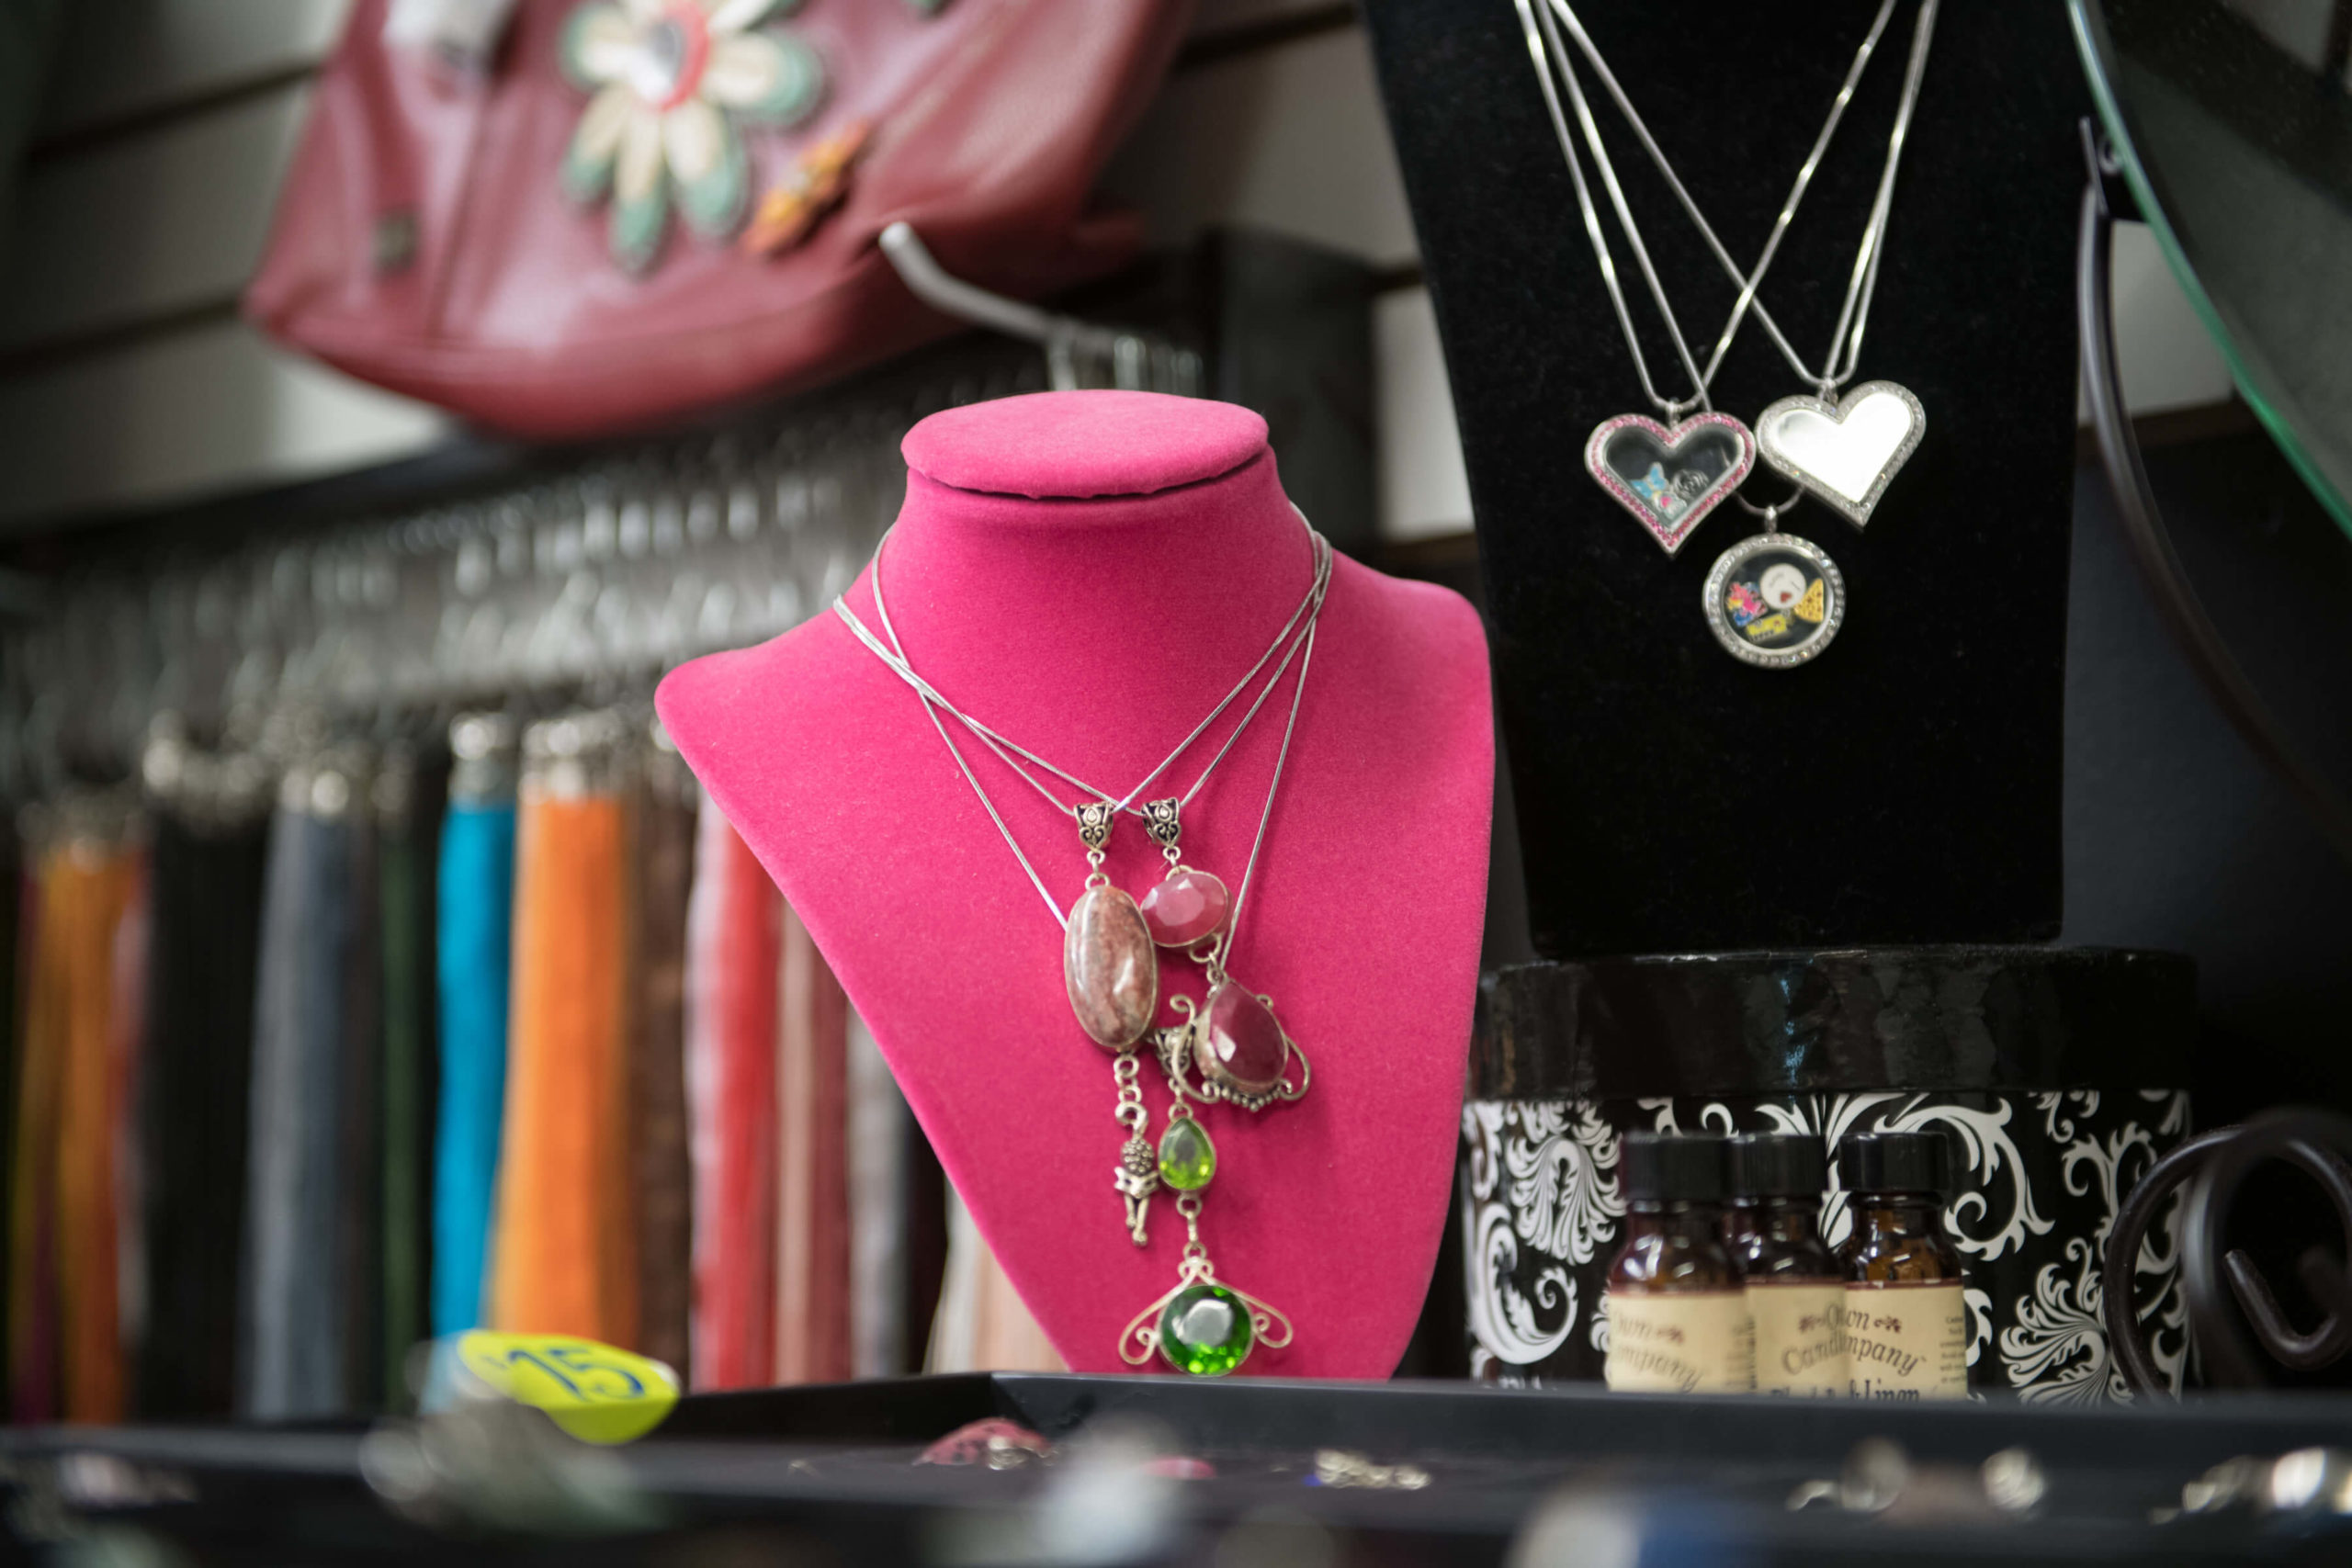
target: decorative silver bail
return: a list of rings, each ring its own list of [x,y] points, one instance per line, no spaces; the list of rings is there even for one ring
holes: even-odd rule
[[[1114,818],[1114,807],[1109,802],[1094,802],[1079,805],[1074,809],[1081,841],[1090,852],[1100,853],[1106,845]]]
[[[1164,851],[1173,852],[1177,849],[1181,832],[1179,798],[1171,797],[1145,803],[1143,812],[1147,831],[1151,840]]]

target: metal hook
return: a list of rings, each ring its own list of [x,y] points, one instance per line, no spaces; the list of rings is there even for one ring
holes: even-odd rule
[[[2223,1258],[2223,1268],[2234,1293],[2264,1348],[2285,1366],[2297,1371],[2313,1371],[2332,1364],[2352,1347],[2352,1280],[2347,1280],[2344,1269],[2318,1247],[2306,1249],[2298,1259],[2298,1275],[2325,1314],[2319,1325],[2308,1334],[2298,1332],[2287,1318],[2268,1283],[2245,1252],[2234,1248]]]
[[[2352,1148],[2352,1123],[2330,1113],[2292,1110],[2270,1112],[2244,1126],[2221,1129],[2188,1140],[2152,1166],[2119,1208],[2102,1258],[2103,1313],[2111,1351],[2135,1393],[2150,1395],[2165,1388],[2142,1334],[2132,1285],[2139,1253],[2151,1222],[2176,1189],[2184,1189],[2178,1265],[2195,1340],[2212,1381],[2226,1386],[2259,1386],[2267,1381],[2255,1348],[2291,1371],[2311,1371],[2333,1364],[2352,1349],[2352,1276],[2322,1247],[2309,1248],[2299,1258],[2298,1272],[2324,1315],[2313,1330],[2300,1333],[2286,1318],[2269,1285],[2243,1249],[2224,1249],[2222,1233],[2239,1187],[2254,1168],[2274,1160],[2291,1165],[2311,1177],[2325,1192],[2347,1235],[2352,1235],[2352,1165],[2342,1151]]]
[[[2301,1270],[2326,1314],[2314,1331],[2299,1335],[2285,1320],[2272,1293],[2242,1251],[2222,1251],[2222,1233],[2241,1182],[2255,1167],[2275,1160],[2295,1167],[2312,1178],[2326,1194],[2346,1234],[2352,1235],[2352,1169],[2339,1151],[2352,1146],[2352,1123],[2324,1111],[2288,1110],[2259,1116],[2216,1148],[2207,1168],[2188,1194],[2183,1215],[2183,1274],[2192,1321],[2210,1374],[2222,1385],[2260,1386],[2267,1380],[2222,1293],[2225,1279],[2260,1348],[2291,1370],[2309,1371],[2333,1363],[2352,1348],[2352,1316],[2336,1310],[2335,1303],[2352,1295],[2352,1287],[2340,1280],[2316,1280],[2308,1254]],[[2321,1259],[2320,1269],[2340,1273],[2340,1266]]]
[[[925,303],[953,317],[1041,345],[1046,349],[1055,389],[1073,389],[1079,385],[1075,357],[1080,353],[1107,357],[1115,354],[1125,334],[1002,296],[952,276],[942,267],[907,220],[900,220],[886,227],[877,239],[882,251],[909,289]]]

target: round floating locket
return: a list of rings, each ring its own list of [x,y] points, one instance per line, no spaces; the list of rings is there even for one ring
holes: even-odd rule
[[[1788,534],[1768,533],[1745,539],[1720,555],[1707,577],[1703,592],[1703,608],[1715,638],[1733,657],[1763,669],[1789,668],[1808,661],[1827,647],[1842,623],[1846,606],[1842,575],[1826,552],[1807,539]]]

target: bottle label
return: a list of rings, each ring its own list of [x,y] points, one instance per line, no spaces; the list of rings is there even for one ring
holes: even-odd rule
[[[1744,1296],[1753,1325],[1755,1346],[1755,1387],[1760,1392],[1797,1395],[1844,1397],[1850,1388],[1844,1286],[1837,1281],[1749,1281]]]
[[[1606,1386],[1620,1391],[1692,1393],[1746,1391],[1752,1386],[1747,1313],[1741,1292],[1644,1292],[1619,1288],[1607,1292],[1610,1346],[1605,1365]]]
[[[1845,1286],[1850,1392],[1856,1397],[1878,1399],[1962,1397],[1966,1394],[1967,1312],[1960,1282],[1874,1284],[1856,1282]]]

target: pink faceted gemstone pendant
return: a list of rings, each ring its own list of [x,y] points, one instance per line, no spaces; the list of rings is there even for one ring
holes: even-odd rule
[[[1223,882],[1214,874],[1186,867],[1177,869],[1148,891],[1139,906],[1156,944],[1168,947],[1189,947],[1222,930],[1230,909],[1230,897]]]
[[[1194,1058],[1201,1072],[1214,1084],[1249,1097],[1268,1096],[1281,1087],[1291,1047],[1271,1008],[1240,986],[1228,981],[1216,987],[1194,1029]]]

